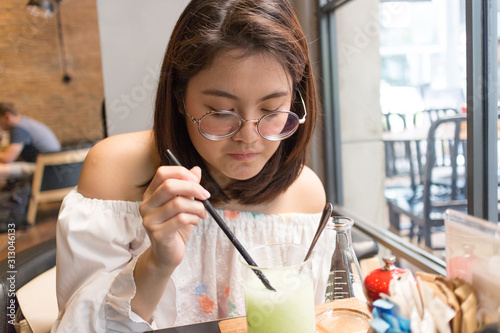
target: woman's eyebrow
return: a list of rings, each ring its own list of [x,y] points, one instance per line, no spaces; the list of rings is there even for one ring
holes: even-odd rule
[[[287,91],[279,91],[272,93],[263,97],[264,98],[259,99],[259,103],[260,102],[271,99],[276,98],[289,96],[289,92]]]
[[[223,97],[235,100],[240,100],[237,96],[225,91],[216,89],[209,89],[201,91],[203,94],[215,96],[219,97]],[[288,91],[278,91],[267,95],[259,99],[258,102],[260,102],[271,99],[290,95]]]
[[[219,97],[223,97],[235,100],[238,100],[238,97],[228,92],[216,89],[206,89],[208,90],[203,90],[202,93],[206,95],[210,95]]]

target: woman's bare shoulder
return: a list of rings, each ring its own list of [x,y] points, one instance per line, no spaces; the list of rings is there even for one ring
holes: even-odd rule
[[[321,213],[326,202],[326,196],[323,184],[315,172],[307,166],[305,166],[294,183],[281,195],[270,206],[272,213],[301,213],[308,214]]]
[[[142,199],[142,190],[139,185],[146,183],[153,176],[158,164],[156,156],[153,136],[151,131],[137,132],[117,135],[106,138],[98,143],[91,149],[86,158],[82,170],[78,186],[78,191],[83,195],[90,198],[95,198],[109,200],[123,200],[134,201]]]

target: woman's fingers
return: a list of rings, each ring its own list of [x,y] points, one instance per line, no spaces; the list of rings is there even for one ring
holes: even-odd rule
[[[190,171],[193,175],[195,175],[198,180],[201,180],[201,168],[197,166],[193,167]]]
[[[189,170],[183,167],[177,166],[162,166],[157,169],[156,173],[146,191],[144,195],[150,195],[165,181],[169,179],[176,179],[194,182],[195,183],[199,183],[201,178],[194,174]]]
[[[195,198],[200,200],[204,200],[210,198],[210,193],[203,188],[199,183],[199,180],[201,176],[201,171],[197,166],[190,171],[182,167],[161,167],[158,170],[152,182],[144,194],[143,204],[141,204],[141,213],[143,216],[153,209],[162,206],[169,201],[179,196],[182,196],[191,199]]]
[[[197,225],[199,221],[198,218],[206,218],[207,216],[206,210],[201,202],[189,199],[182,196],[178,196],[167,202],[162,206],[150,208],[148,214],[143,215],[143,221],[145,226],[152,228],[156,225],[159,225],[168,220],[174,228],[179,228],[187,224]]]
[[[201,200],[209,199],[210,195],[200,184],[194,182],[176,179],[167,179],[155,189],[151,196],[145,198],[150,206],[156,207],[160,206],[178,196],[182,196],[190,199],[195,198]]]

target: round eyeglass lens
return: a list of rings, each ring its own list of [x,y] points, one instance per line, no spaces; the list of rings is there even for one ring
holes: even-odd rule
[[[291,112],[283,111],[279,111],[268,115],[264,116],[259,123],[258,128],[260,134],[265,138],[269,140],[280,140],[288,137],[293,134],[298,127],[299,121],[297,115]]]
[[[200,133],[208,135],[211,139],[222,138],[226,138],[230,136],[238,131],[240,127],[240,118],[236,115],[231,112],[225,111],[216,111],[208,114],[200,119],[199,127]]]

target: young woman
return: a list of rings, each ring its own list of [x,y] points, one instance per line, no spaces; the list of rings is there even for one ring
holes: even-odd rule
[[[192,0],[182,14],[173,32],[164,59],[156,98],[154,130],[114,136],[102,141],[91,150],[85,162],[78,187],[65,198],[58,220],[58,301],[61,313],[52,331],[144,331],[152,328],[174,326],[245,314],[241,270],[237,251],[197,199],[209,199],[233,232],[247,248],[271,242],[311,243],[326,199],[323,186],[312,170],[305,166],[308,145],[312,136],[318,112],[315,87],[306,40],[288,0]],[[171,166],[165,154],[166,149],[171,150],[186,167]],[[328,255],[315,257],[316,271],[328,269]],[[317,290],[320,301],[323,290]]]

